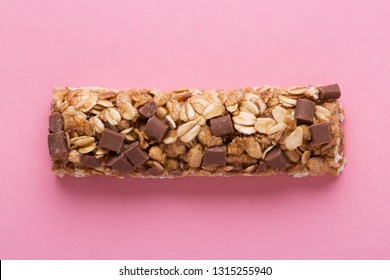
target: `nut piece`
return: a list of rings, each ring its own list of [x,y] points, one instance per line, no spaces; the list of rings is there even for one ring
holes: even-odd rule
[[[297,148],[302,145],[303,139],[303,130],[301,127],[297,127],[286,139],[285,144],[287,149],[291,151],[296,149]]]
[[[163,151],[170,157],[176,157],[180,155],[182,155],[186,153],[186,146],[182,143],[175,142],[175,143],[163,145]]]
[[[252,157],[258,159],[262,158],[262,152],[260,144],[256,141],[254,137],[246,137],[242,140],[245,151]]]
[[[164,119],[168,114],[167,108],[166,110],[164,107],[158,107],[157,110],[156,114],[159,119]]]
[[[160,147],[156,146],[152,146],[149,151],[149,156],[154,160],[160,163],[160,164],[164,164],[166,161],[166,155],[162,150]]]
[[[255,164],[257,163],[257,159],[251,157],[247,154],[245,153],[238,156],[232,155],[228,155],[226,159],[226,163],[230,164],[239,165],[246,164],[244,165],[251,164]]]
[[[74,150],[73,150],[69,152],[68,159],[69,162],[78,163],[80,163],[80,153],[78,151]]]
[[[185,158],[184,158],[189,165],[190,167],[195,168],[199,167],[201,165],[203,158],[203,148],[201,144],[196,144],[191,148]]]
[[[164,106],[171,98],[171,93],[167,92],[163,92],[158,90],[152,90],[151,93],[154,94],[154,101],[155,101],[157,106]]]
[[[211,147],[218,146],[222,145],[223,142],[221,137],[219,137],[213,136],[211,132],[208,128],[209,127],[203,127],[199,133],[197,137],[200,143],[204,146]]]
[[[167,158],[166,163],[166,169],[169,170],[175,170],[179,169],[180,166],[178,160],[171,158]]]
[[[308,150],[304,152],[301,159],[302,164],[305,164],[303,165],[307,164],[310,158],[310,150],[309,152]]]
[[[256,130],[257,131],[264,134],[267,134],[268,130],[276,124],[275,120],[271,118],[258,118],[254,126]]]
[[[244,151],[244,149],[243,138],[237,136],[228,144],[227,149],[227,154],[232,155],[241,155]]]

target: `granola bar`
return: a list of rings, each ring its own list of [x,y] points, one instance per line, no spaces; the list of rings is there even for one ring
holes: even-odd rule
[[[132,89],[116,90],[92,87],[70,88],[54,88],[48,138],[49,151],[52,161],[52,169],[55,174],[76,176],[99,175],[122,177],[166,177],[195,176],[270,175],[281,173],[297,177],[328,174],[339,175],[346,161],[342,151],[344,143],[344,133],[341,125],[344,117],[342,108],[337,99],[341,96],[338,84],[325,86],[282,87],[271,86],[226,90],[181,89],[172,91],[166,91],[155,89]]]

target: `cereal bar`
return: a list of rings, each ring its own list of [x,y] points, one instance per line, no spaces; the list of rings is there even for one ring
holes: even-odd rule
[[[77,176],[99,175],[119,177],[139,177],[223,176],[244,175],[250,176],[271,175],[282,173],[297,177],[328,174],[337,176],[342,170],[346,161],[342,150],[344,143],[344,135],[342,123],[344,117],[343,110],[338,100],[341,94],[338,84],[323,86],[300,86],[288,87],[270,86],[225,90],[182,89],[170,91],[155,89],[128,89],[118,90],[93,87],[68,88],[54,88],[51,113],[49,120],[48,146],[52,162],[52,169],[55,174]]]

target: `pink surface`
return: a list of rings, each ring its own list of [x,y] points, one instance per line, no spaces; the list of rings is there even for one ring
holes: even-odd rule
[[[0,184],[0,259],[7,259],[84,259],[216,258],[319,259],[355,259],[390,258],[390,218],[389,125],[390,22],[388,18],[390,11],[389,1],[127,1],[27,1],[1,0],[0,5],[0,75],[2,104],[0,112],[2,122]],[[291,85],[338,82],[342,89],[342,101],[346,109],[347,165],[344,174],[338,178],[324,177],[298,180],[281,176],[270,178],[190,178],[174,180],[118,180],[106,178],[60,179],[51,174],[46,137],[52,87],[56,86],[157,87],[168,89],[181,87],[226,88],[273,84]]]

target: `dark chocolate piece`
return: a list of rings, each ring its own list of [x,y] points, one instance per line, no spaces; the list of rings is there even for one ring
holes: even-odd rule
[[[108,162],[108,166],[109,166],[116,170],[120,172],[130,172],[134,170],[134,168],[132,164],[128,161],[126,157],[122,154],[113,158]]]
[[[66,141],[66,137],[65,132],[61,131],[60,132],[52,133],[48,134],[48,144],[50,156],[57,159],[63,159],[67,157],[69,150]]]
[[[224,166],[226,163],[226,146],[220,146],[216,147],[211,147],[213,148],[206,147],[205,149],[204,156],[203,165],[210,167],[215,167]]]
[[[265,159],[264,159],[268,166],[270,166],[273,170],[278,171],[284,171],[289,165],[289,161],[280,148],[281,147],[274,147],[273,149],[266,154]]]
[[[81,155],[81,156],[80,160],[83,165],[90,168],[96,168],[101,166],[103,162],[102,158],[97,158],[93,156],[87,155]]]
[[[141,116],[145,118],[149,118],[156,114],[157,106],[155,102],[153,101],[150,102],[146,104],[142,107],[138,111],[140,115]]]
[[[339,88],[338,84],[331,84],[333,85],[321,86],[318,87],[319,91],[319,96],[321,100],[331,100],[340,98],[341,94],[340,88]]]
[[[257,168],[256,173],[262,173],[266,171],[267,169],[267,165],[264,161],[260,161]]]
[[[216,118],[210,120],[211,130],[214,136],[220,137],[229,135],[234,133],[234,130],[230,114],[224,116]]]
[[[331,142],[331,134],[330,127],[329,123],[323,122],[322,123],[318,123],[310,126],[310,128],[312,139],[312,144],[315,145],[319,145],[326,144],[330,142]]]
[[[49,116],[49,131],[50,133],[54,133],[62,131],[64,127],[64,121],[61,113],[57,112],[56,112]]]
[[[99,143],[99,147],[108,149],[117,153],[119,153],[121,150],[125,137],[124,135],[113,130],[109,129],[106,128],[103,132]]]
[[[139,143],[138,141],[133,143],[124,151],[124,154],[130,161],[133,165],[134,167],[138,167],[142,165],[149,159],[149,155],[142,150],[139,145]]]
[[[298,123],[301,124],[312,124],[313,122],[315,110],[315,102],[311,101],[307,99],[298,99],[296,105],[294,116]]]
[[[150,137],[157,140],[158,142],[162,142],[165,136],[168,131],[169,126],[167,125],[165,121],[160,120],[158,117],[154,116],[150,118],[144,128],[144,132]]]

